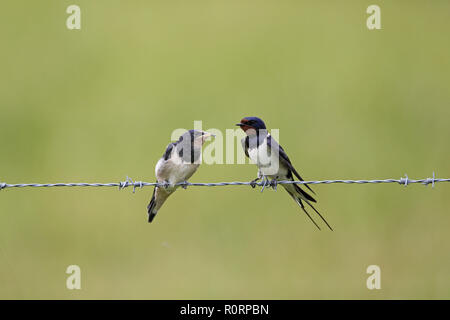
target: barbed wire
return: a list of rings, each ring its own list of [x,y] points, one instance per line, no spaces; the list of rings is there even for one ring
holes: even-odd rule
[[[276,190],[277,185],[284,184],[309,184],[307,185],[340,183],[345,184],[369,184],[392,183],[397,183],[401,185],[407,186],[410,184],[419,183],[425,185],[432,184],[433,188],[437,182],[450,182],[450,179],[437,179],[434,172],[432,178],[418,179],[409,179],[407,174],[406,176],[399,179],[385,179],[363,180],[324,180],[302,181],[280,181],[264,179],[259,182],[254,181],[246,182],[241,182],[237,181],[231,182],[195,183],[184,181],[174,185],[186,188],[192,186],[199,187],[204,186],[208,187],[225,186],[234,186],[249,185],[253,187],[261,186],[263,191],[265,187],[271,187]],[[167,183],[133,181],[131,178],[127,177],[126,181],[114,183],[43,183],[26,183],[16,184],[0,183],[0,191],[7,188],[48,187],[118,187],[119,190],[129,187],[133,187],[133,194],[137,188],[142,188],[146,186],[162,187],[166,188],[170,185]]]

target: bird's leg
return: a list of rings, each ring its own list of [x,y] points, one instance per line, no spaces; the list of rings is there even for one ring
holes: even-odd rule
[[[256,184],[256,182],[260,180],[263,176],[260,170],[258,170],[257,178],[251,181],[250,184],[253,187],[251,188],[255,188]]]
[[[184,181],[182,185],[180,186],[184,189],[187,189],[188,185],[188,181]]]

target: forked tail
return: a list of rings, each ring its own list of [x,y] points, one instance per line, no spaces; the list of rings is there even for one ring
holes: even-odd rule
[[[290,185],[283,185],[287,191],[294,200],[302,209],[309,218],[319,230],[321,230],[317,223],[314,220],[306,210],[304,205],[303,204],[302,200],[306,202],[319,216],[332,232],[333,230],[332,228],[329,224],[325,219],[319,212],[311,203],[312,202],[316,202],[316,200],[303,190],[298,185],[294,184]]]

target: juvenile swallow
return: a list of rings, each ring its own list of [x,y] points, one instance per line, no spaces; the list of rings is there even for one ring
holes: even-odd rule
[[[294,174],[300,181],[304,181],[292,164],[289,158],[284,150],[268,132],[265,124],[260,118],[254,117],[245,117],[237,125],[246,133],[246,137],[241,140],[246,156],[250,158],[258,167],[258,177],[251,182],[256,182],[262,178],[265,186],[269,181],[270,177],[273,182],[287,180],[294,181]],[[320,230],[318,225],[306,210],[303,201],[311,207],[319,216],[323,220],[330,230],[333,230],[329,224],[310,202],[317,202],[312,196],[302,189],[300,185],[294,184],[281,184],[294,200],[303,210],[306,214],[316,226]],[[315,192],[305,183],[304,186],[313,193]]]
[[[179,140],[168,145],[165,152],[155,166],[155,173],[158,183],[165,183],[164,187],[155,187],[153,193],[151,201],[147,207],[149,217],[148,222],[152,222],[158,211],[170,195],[178,188],[177,183],[186,182],[197,170],[201,162],[201,155],[202,147],[205,142],[212,134],[207,132],[196,130],[189,130],[179,137]]]

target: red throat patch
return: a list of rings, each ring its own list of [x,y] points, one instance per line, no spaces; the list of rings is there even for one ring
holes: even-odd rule
[[[244,118],[244,119],[241,120],[240,123],[245,125],[242,125],[240,126],[243,131],[245,132],[250,129],[253,129],[253,127],[246,125],[245,124],[249,122],[248,121],[248,120]]]

